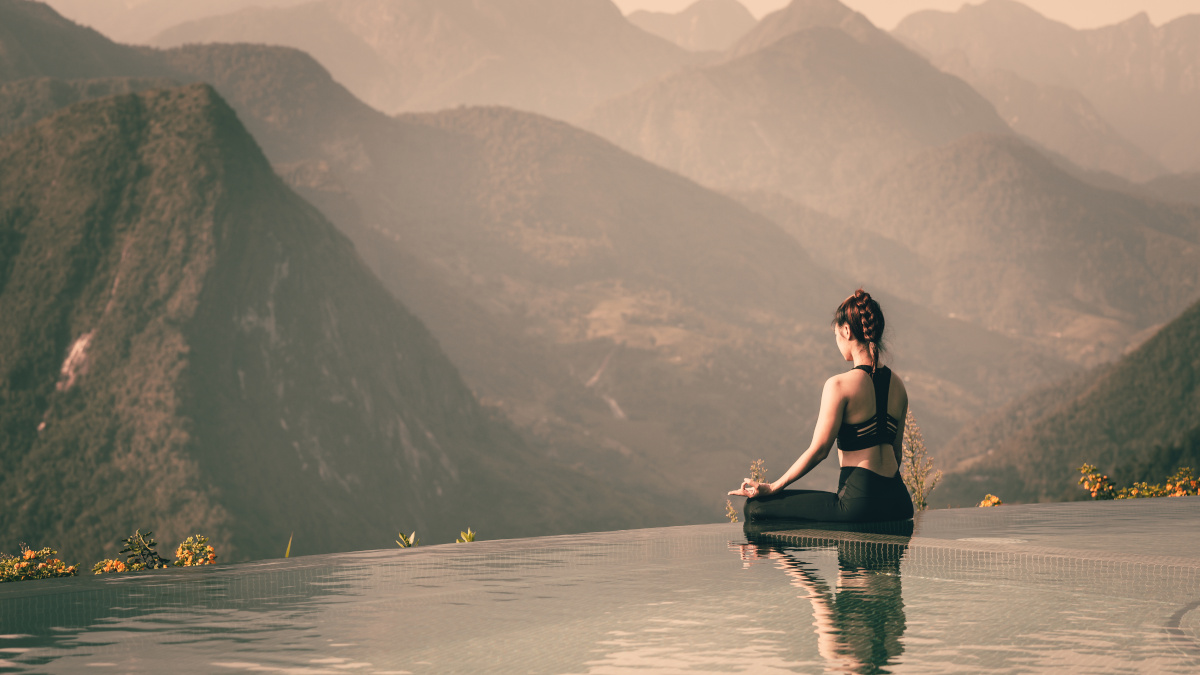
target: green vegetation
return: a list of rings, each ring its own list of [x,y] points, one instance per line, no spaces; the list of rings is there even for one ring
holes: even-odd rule
[[[725,514],[731,523],[735,523],[739,522],[739,518],[738,513],[732,504],[731,500],[727,499],[726,504],[726,512]]]
[[[474,542],[476,537],[476,533],[469,528],[464,532],[460,532],[460,536],[456,539],[456,543],[465,543]]]
[[[1093,500],[1101,500],[1193,496],[1199,494],[1200,483],[1193,474],[1191,467],[1180,467],[1162,483],[1154,484],[1146,482],[1134,482],[1131,486],[1118,488],[1111,483],[1109,477],[1101,472],[1093,465],[1084,463],[1079,469],[1082,475],[1078,482],[1090,495]]]
[[[202,535],[196,534],[188,537],[176,548],[176,560],[171,564],[182,567],[216,564],[217,555],[213,546],[208,543],[208,538]]]
[[[57,558],[57,551],[49,548],[34,550],[22,542],[18,555],[11,555],[0,553],[0,582],[9,582],[73,576],[77,574],[77,565],[67,565],[61,560]]]
[[[396,541],[397,545],[403,548],[417,547],[421,543],[414,532],[406,536],[403,532],[398,533],[398,538]]]
[[[106,559],[96,563],[93,567],[93,574],[99,574],[113,572],[138,571],[166,568],[170,565],[169,561],[159,555],[155,549],[157,543],[152,536],[152,531],[143,534],[138,530],[133,534],[121,541],[126,545],[121,549],[120,554],[128,554],[125,560]],[[185,544],[181,543],[180,548]]]
[[[902,455],[901,470],[903,481],[908,488],[917,512],[928,509],[928,499],[931,492],[936,488],[942,477],[942,470],[933,470],[933,459],[929,456],[922,433],[910,408],[907,413],[902,444]]]

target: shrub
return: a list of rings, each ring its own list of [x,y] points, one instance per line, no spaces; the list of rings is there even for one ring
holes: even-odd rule
[[[1107,475],[1101,474],[1095,466],[1086,463],[1079,469],[1083,476],[1078,480],[1084,489],[1088,491],[1094,500],[1107,500],[1115,498],[1115,491],[1114,486],[1110,483]]]
[[[179,544],[175,553],[176,559],[172,564],[176,566],[195,566],[216,564],[217,557],[214,547],[208,543],[208,538],[197,534],[189,537]]]
[[[92,569],[93,573],[97,575],[107,573],[122,573],[129,571],[125,563],[114,559],[105,559],[95,564]]]
[[[1003,505],[1002,500],[998,497],[988,493],[978,505],[978,507],[991,507]]]
[[[929,456],[923,439],[923,435],[910,408],[907,413],[902,443],[902,451],[901,470],[902,478],[911,495],[915,509],[921,511],[928,509],[928,497],[942,479],[942,471],[933,469],[933,460]]]
[[[73,576],[77,575],[77,566],[69,566],[56,557],[57,551],[46,547],[35,551],[22,542],[19,546],[20,552],[16,556],[0,553],[0,582],[20,581]]]
[[[142,534],[138,529],[134,534],[122,540],[125,546],[119,553],[128,554],[123,564],[117,560],[104,560],[95,564],[92,571],[96,574],[166,568],[171,563],[160,556],[155,549],[157,543],[152,537],[152,531]]]
[[[1144,482],[1135,482],[1132,486],[1118,489],[1111,484],[1107,475],[1102,475],[1094,465],[1085,464],[1078,469],[1083,474],[1079,482],[1095,500],[1191,496],[1200,493],[1200,483],[1193,474],[1191,467],[1181,467],[1161,484],[1152,484]]]
[[[726,516],[731,523],[737,523],[739,520],[737,512],[733,506],[731,500],[727,499],[726,506]]]

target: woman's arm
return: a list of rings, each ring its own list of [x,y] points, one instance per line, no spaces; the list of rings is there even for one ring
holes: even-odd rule
[[[836,430],[840,427],[845,405],[845,397],[841,389],[840,378],[832,377],[827,380],[823,389],[820,408],[811,443],[809,447],[780,478],[770,483],[770,492],[783,489],[805,475],[828,456],[836,439]]]
[[[839,378],[833,376],[824,385],[820,409],[812,441],[809,447],[781,477],[770,483],[755,483],[746,479],[740,489],[729,494],[751,497],[761,496],[781,490],[805,475],[828,456],[836,438],[836,429],[840,426],[845,404],[845,399]]]

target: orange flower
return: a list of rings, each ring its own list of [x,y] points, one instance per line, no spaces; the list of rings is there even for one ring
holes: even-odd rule
[[[26,560],[31,560],[37,557],[37,552],[27,549],[24,553],[23,558]]]

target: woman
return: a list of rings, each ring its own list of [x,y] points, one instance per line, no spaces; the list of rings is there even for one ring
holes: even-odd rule
[[[853,363],[855,368],[826,381],[812,444],[780,478],[770,483],[743,480],[742,487],[728,494],[748,497],[744,512],[747,523],[765,520],[804,520],[830,522],[871,522],[905,520],[913,517],[913,504],[899,472],[908,399],[902,380],[879,362],[885,323],[879,304],[860,288],[837,308],[833,325],[837,345],[844,359]],[[838,493],[809,490],[783,490],[826,458],[837,439],[841,471]]]

